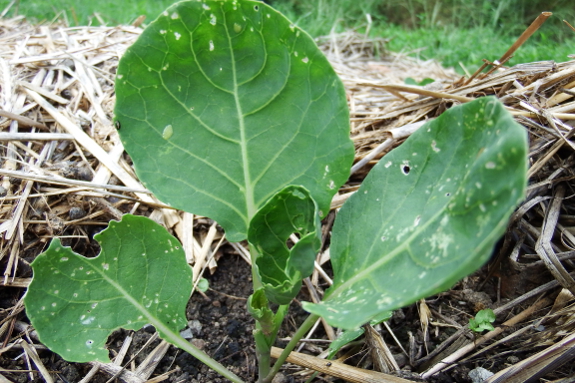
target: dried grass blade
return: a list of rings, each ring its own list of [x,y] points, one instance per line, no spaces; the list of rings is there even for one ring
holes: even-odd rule
[[[71,140],[75,138],[71,134],[61,133],[10,133],[0,132],[0,141],[43,141],[66,140]]]
[[[111,375],[120,379],[126,383],[143,383],[146,381],[139,377],[139,376],[132,372],[112,363],[91,362],[92,366],[97,366],[99,370],[103,371]]]
[[[513,54],[531,35],[537,31],[540,27],[552,14],[551,12],[542,12],[532,23],[521,35],[516,41],[509,49],[508,51],[504,53],[498,61],[502,63],[508,60]]]
[[[67,118],[37,93],[27,89],[27,93],[63,127],[71,134],[75,137],[76,141],[90,152],[128,187],[141,190],[145,188],[129,174],[110,158],[108,154],[89,136],[79,127]],[[155,202],[148,194],[138,192],[137,194],[143,201],[150,202]]]
[[[389,91],[404,92],[441,99],[450,99],[455,100],[461,102],[470,102],[474,100],[474,98],[466,97],[448,93],[442,92],[433,91],[429,90],[419,87],[404,85],[379,84],[369,83],[358,83],[358,85],[363,86],[369,86],[377,88],[381,88]]]
[[[561,341],[538,353],[512,366],[500,371],[486,380],[485,383],[525,383],[537,381],[546,374],[562,365],[575,359],[575,332]]]
[[[64,105],[68,104],[69,102],[68,100],[52,93],[47,91],[43,88],[34,84],[22,81],[17,81],[17,85],[18,85],[27,89],[28,90],[33,91],[47,98]]]
[[[200,251],[197,255],[193,269],[193,273],[194,285],[196,285],[202,275],[202,271],[207,263],[211,248],[213,242],[217,233],[217,224],[213,223],[210,227],[203,241],[202,247]]]
[[[375,371],[366,370],[350,366],[340,362],[327,360],[318,358],[305,354],[297,352],[291,352],[285,361],[304,367],[309,368],[328,375],[340,378],[353,383],[412,383],[412,381]],[[272,358],[278,358],[283,350],[272,346],[271,353]]]
[[[19,224],[23,218],[23,214],[29,194],[30,194],[32,189],[33,183],[32,181],[27,181],[22,192],[16,209],[11,217],[12,223],[6,230],[5,239],[10,240],[13,236]],[[38,167],[42,165],[47,155],[49,150],[49,146],[44,146],[40,155],[40,158],[35,162],[34,166]],[[30,166],[34,162],[32,158],[30,161]],[[21,238],[21,243],[23,243],[23,238]]]
[[[551,203],[547,210],[540,237],[535,246],[535,250],[550,272],[559,282],[563,287],[568,289],[571,293],[575,294],[575,281],[564,268],[554,251],[551,245],[552,238],[556,228],[565,192],[565,185],[559,185]]]
[[[37,175],[20,171],[11,171],[0,169],[0,175],[3,175],[15,178],[26,180],[66,186],[78,186],[89,190],[92,189],[100,189],[113,190],[121,192],[126,192],[140,194],[146,193],[147,195],[152,193],[142,188],[135,189],[123,186],[104,184],[98,184],[87,181],[75,180],[61,177]]]
[[[27,117],[0,109],[0,116],[8,118],[17,121],[24,126],[33,127],[35,127],[49,132],[49,128],[45,125],[29,118]]]
[[[21,344],[25,352],[32,360],[38,369],[40,373],[46,382],[47,383],[55,383],[51,375],[46,368],[42,362],[40,358],[35,349],[31,347],[24,341],[22,341]]]
[[[538,310],[552,303],[552,300],[548,298],[543,298],[534,304],[502,324],[494,330],[489,332],[472,342],[467,344],[451,355],[445,358],[422,374],[422,378],[427,379],[439,371],[453,367],[453,363],[455,362],[473,350],[478,346],[495,337],[502,333],[507,328],[521,322]]]
[[[142,378],[144,380],[148,380],[151,375],[154,371],[169,349],[170,345],[167,341],[162,340],[158,346],[156,346],[152,352],[150,352],[143,362],[139,365],[135,372],[135,374]]]
[[[376,370],[385,373],[401,370],[398,365],[383,338],[370,324],[366,324],[364,327],[366,331],[366,340],[369,347],[372,360]]]

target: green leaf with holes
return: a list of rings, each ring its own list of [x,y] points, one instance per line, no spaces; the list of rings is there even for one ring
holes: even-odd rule
[[[66,360],[76,362],[100,361],[109,362],[108,352],[105,348],[107,337],[118,328],[136,330],[147,324],[154,325],[161,337],[169,341],[178,337],[179,330],[186,326],[185,308],[190,296],[192,287],[192,272],[178,241],[161,226],[146,217],[125,215],[120,222],[112,221],[108,228],[95,236],[101,247],[101,252],[96,258],[86,258],[63,246],[58,238],[54,239],[47,250],[36,258],[32,264],[34,276],[25,297],[26,312],[43,343]]]
[[[284,305],[288,304],[297,294],[301,287],[302,279],[308,277],[313,271],[315,257],[321,245],[321,225],[316,204],[307,190],[300,186],[289,186],[278,193],[261,208],[251,221],[249,228],[248,240],[258,255],[255,262],[255,269],[261,279],[267,298],[274,303]],[[297,243],[290,243],[290,237],[293,233],[297,238]]]
[[[281,14],[259,1],[206,0],[178,2],[150,24],[120,61],[116,82],[116,118],[119,123],[121,139],[132,159],[138,176],[159,199],[177,208],[213,218],[225,228],[228,240],[238,241],[246,238],[248,224],[260,207],[286,185],[301,185],[308,189],[323,213],[327,213],[331,199],[347,178],[353,157],[353,146],[349,138],[349,115],[343,85],[310,36],[292,24]]]
[[[381,159],[365,179],[360,188],[340,210],[333,228],[330,252],[334,271],[334,283],[321,304],[306,303],[304,308],[325,318],[331,325],[353,330],[381,312],[396,309],[451,287],[456,281],[480,267],[489,257],[495,243],[503,233],[511,213],[524,196],[527,180],[527,143],[525,131],[495,98],[485,97],[464,105],[452,108],[433,121],[423,126],[400,146]]]

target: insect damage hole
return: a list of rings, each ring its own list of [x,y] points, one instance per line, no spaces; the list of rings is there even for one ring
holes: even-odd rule
[[[401,170],[404,175],[409,175],[410,171],[411,171],[411,167],[407,164],[402,164],[401,166]]]
[[[291,234],[286,241],[286,248],[291,250],[296,243],[300,240],[300,234],[297,232],[295,232]]]

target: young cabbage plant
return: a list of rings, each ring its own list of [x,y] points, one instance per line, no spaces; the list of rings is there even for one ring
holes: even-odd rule
[[[214,219],[222,226],[229,241],[248,241],[251,255],[254,293],[249,297],[247,309],[256,321],[254,336],[259,364],[259,382],[270,382],[291,350],[319,316],[351,334],[363,324],[386,316],[389,312],[447,288],[485,263],[516,204],[523,198],[526,184],[527,153],[526,134],[495,98],[483,98],[452,109],[419,130],[380,161],[338,213],[330,242],[335,281],[320,304],[303,303],[310,314],[272,368],[270,352],[290,303],[313,270],[315,257],[321,245],[320,219],[327,214],[332,197],[348,177],[355,150],[349,136],[349,115],[343,85],[310,36],[264,3],[247,0],[201,0],[176,3],[150,24],[120,61],[116,83],[116,120],[121,124],[120,136],[140,179],[160,200],[177,208]],[[89,260],[62,246],[57,238],[33,263],[34,277],[25,298],[28,315],[44,344],[70,361],[107,360],[106,337],[120,327],[136,330],[147,323],[154,324],[161,337],[193,355],[235,383],[242,380],[186,341],[177,333],[186,325],[185,306],[191,291],[192,274],[179,244],[165,229],[146,218],[127,215],[95,237],[103,249],[98,257]],[[292,246],[286,245],[293,233],[300,239]]]

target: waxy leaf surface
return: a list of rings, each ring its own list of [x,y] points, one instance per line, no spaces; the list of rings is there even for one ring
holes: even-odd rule
[[[321,245],[321,224],[319,219],[317,206],[307,190],[300,186],[289,186],[279,192],[260,209],[251,221],[249,228],[248,240],[258,253],[255,263],[256,270],[260,276],[267,298],[277,304],[286,305],[296,296],[301,287],[302,279],[309,276],[313,270],[315,257]],[[296,234],[300,240],[290,248],[287,243],[291,234]]]
[[[289,22],[285,17],[262,2],[243,0],[231,1],[204,0],[177,3],[147,27],[135,44],[129,48],[119,65],[116,82],[116,118],[121,125],[120,136],[141,180],[161,200],[183,210],[211,217],[224,227],[228,240],[238,241],[246,238],[248,223],[260,207],[277,192],[288,185],[302,185],[308,189],[324,214],[339,186],[346,181],[353,158],[353,146],[349,138],[349,115],[343,85],[310,36]]]
[[[523,198],[526,186],[527,154],[526,133],[496,99],[486,97],[451,109],[435,120],[423,126],[399,147],[388,154],[372,169],[360,188],[340,210],[332,231],[331,258],[334,271],[334,283],[321,304],[305,303],[305,309],[325,317],[331,325],[352,330],[365,323],[381,312],[403,307],[419,299],[449,288],[458,280],[474,271],[488,259],[495,243],[503,233],[511,212]]]
[[[107,337],[118,328],[137,330],[146,324],[153,324],[162,338],[169,339],[187,324],[185,310],[192,288],[192,272],[178,241],[161,226],[146,217],[125,215],[120,222],[112,221],[107,229],[95,236],[101,247],[101,252],[96,258],[86,258],[73,252],[70,248],[62,246],[59,239],[54,239],[47,250],[36,258],[33,263],[34,277],[25,296],[26,312],[43,343],[66,360],[76,362],[100,361],[109,362],[108,352],[105,348]]]

